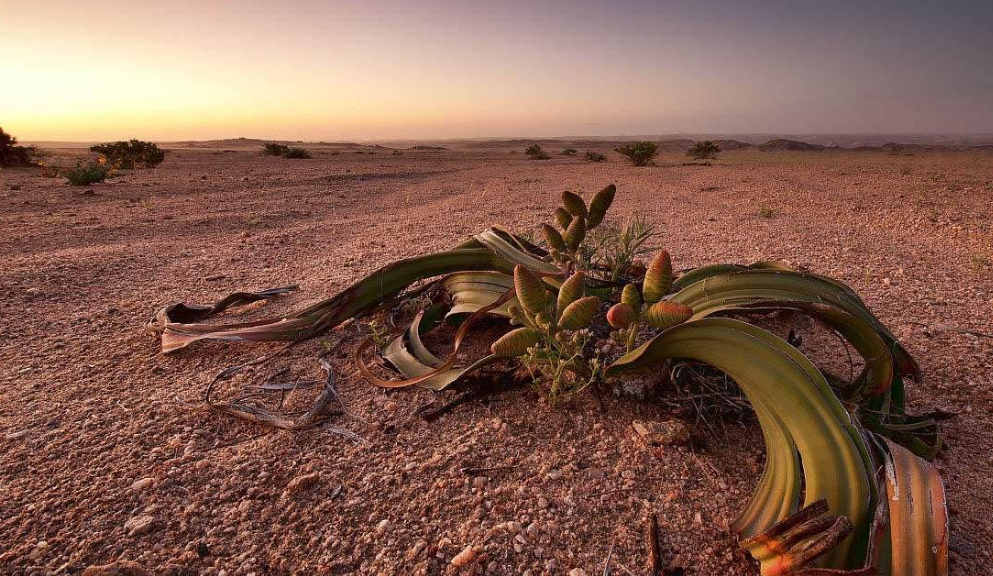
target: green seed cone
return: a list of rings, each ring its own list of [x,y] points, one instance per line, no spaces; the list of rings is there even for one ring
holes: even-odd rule
[[[607,313],[607,322],[613,327],[619,329],[624,329],[631,325],[636,319],[636,312],[631,306],[622,302],[616,304],[609,309]]]
[[[544,310],[546,303],[546,291],[540,279],[534,275],[531,271],[519,264],[514,268],[514,279],[517,297],[525,309],[534,314],[536,314]]]
[[[539,334],[536,330],[524,327],[513,330],[501,337],[491,345],[491,352],[497,355],[509,357],[517,357],[526,353],[528,349],[536,344],[539,338]]]
[[[646,302],[653,303],[662,299],[668,291],[673,281],[672,266],[670,256],[667,251],[662,250],[655,257],[647,269],[643,285],[643,295]]]
[[[561,315],[568,306],[583,296],[585,289],[585,274],[581,271],[577,271],[562,284],[559,290],[556,306],[557,313]]]
[[[542,228],[546,241],[551,250],[561,252],[566,250],[566,245],[562,236],[552,225],[542,223]]]
[[[634,310],[638,310],[641,305],[641,297],[636,286],[632,284],[628,284],[624,286],[622,293],[621,301],[629,306]]]
[[[649,307],[642,315],[642,319],[649,324],[657,328],[666,329],[682,323],[686,321],[692,316],[693,312],[692,308],[682,304],[665,301],[660,301]]]
[[[586,234],[586,224],[585,217],[581,216],[577,216],[568,227],[564,240],[568,248],[573,251],[577,250],[584,239]]]
[[[596,228],[603,220],[613,201],[616,191],[616,186],[611,184],[594,195],[589,205],[587,220],[587,225],[589,229]]]
[[[583,199],[579,195],[569,191],[564,191],[562,194],[563,205],[568,212],[574,216],[587,216],[587,207]]]
[[[564,208],[560,207],[556,209],[555,215],[556,219],[559,226],[562,230],[566,230],[573,219],[573,216]]]
[[[561,315],[558,325],[561,329],[568,330],[579,330],[589,325],[600,306],[600,299],[594,296],[588,296],[575,301],[565,308]]]

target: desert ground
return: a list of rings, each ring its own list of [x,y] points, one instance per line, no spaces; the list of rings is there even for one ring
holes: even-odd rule
[[[0,290],[4,300],[0,364],[0,574],[78,574],[90,566],[132,561],[152,575],[385,574],[601,574],[609,554],[613,574],[647,574],[646,514],[657,513],[667,574],[756,574],[756,569],[725,528],[749,496],[763,463],[761,436],[754,422],[695,425],[692,445],[649,449],[636,437],[630,422],[686,418],[670,403],[586,393],[567,405],[550,405],[526,384],[466,403],[430,422],[414,414],[435,396],[427,390],[381,390],[360,379],[350,359],[359,341],[354,325],[296,347],[275,363],[301,379],[322,377],[315,356],[329,346],[340,395],[352,414],[334,415],[329,424],[356,434],[358,441],[322,428],[296,433],[272,430],[203,409],[199,403],[206,382],[221,369],[275,351],[276,345],[208,342],[164,357],[144,325],[157,308],[172,301],[212,303],[230,292],[299,284],[301,291],[224,316],[266,317],[327,297],[373,270],[398,259],[447,248],[493,223],[530,231],[549,218],[563,189],[591,193],[612,182],[619,188],[611,215],[617,220],[638,213],[659,223],[676,268],[774,258],[838,278],[854,287],[918,358],[927,376],[926,386],[908,385],[909,404],[917,412],[941,409],[954,414],[943,426],[947,447],[938,458],[951,511],[951,574],[993,573],[993,376],[993,151],[925,151],[903,156],[871,151],[732,151],[707,166],[686,165],[680,152],[666,152],[655,165],[636,169],[611,152],[604,164],[564,156],[530,162],[519,147],[482,146],[441,151],[317,145],[308,161],[263,157],[256,146],[173,146],[162,166],[78,189],[33,170],[0,170]],[[266,366],[218,391],[229,398],[269,373]],[[84,150],[53,150],[50,162],[68,164]],[[469,546],[479,551],[468,565],[455,569],[451,560]],[[447,390],[433,404],[440,405],[458,395]]]

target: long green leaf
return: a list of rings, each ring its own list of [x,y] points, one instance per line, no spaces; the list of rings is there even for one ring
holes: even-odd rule
[[[832,514],[847,517],[855,527],[857,536],[848,538],[821,561],[825,566],[841,568],[859,567],[865,558],[870,510],[873,504],[874,487],[865,449],[859,446],[860,440],[848,414],[832,392],[827,382],[814,365],[788,343],[761,329],[739,321],[712,318],[687,323],[664,332],[620,359],[606,370],[607,377],[615,377],[634,372],[650,370],[670,357],[688,358],[708,363],[725,372],[736,381],[761,416],[765,412],[781,421],[799,453],[805,484],[805,503],[810,504],[822,498],[828,502]],[[771,473],[784,476],[788,487],[798,482],[800,471],[787,463]],[[766,418],[760,420],[766,439],[775,435],[777,443],[784,439],[784,432]],[[759,488],[765,492],[752,497],[772,501],[777,485],[764,478]],[[774,522],[749,525],[750,530],[767,530]],[[795,492],[779,493],[779,501],[789,502]],[[776,454],[785,453],[780,446],[776,446]]]
[[[465,249],[437,253],[402,260],[378,270],[336,295],[286,316],[250,322],[215,325],[173,322],[163,308],[154,327],[162,333],[162,351],[167,353],[176,351],[198,340],[213,339],[240,341],[297,341],[324,332],[361,313],[369,310],[400,293],[403,289],[420,280],[460,271],[485,270],[509,273],[514,269],[510,262],[488,249]]]
[[[832,279],[812,274],[780,270],[758,269],[713,274],[686,286],[671,296],[672,300],[693,307],[696,318],[706,317],[714,308],[759,303],[765,301],[798,301],[832,305],[871,324],[885,341],[893,354],[899,374],[911,377],[919,382],[923,380],[917,363],[896,338],[873,314],[853,290],[842,283]]]

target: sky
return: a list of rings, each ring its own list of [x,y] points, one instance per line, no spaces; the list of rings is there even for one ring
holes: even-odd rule
[[[0,0],[0,127],[26,141],[139,138],[169,140],[251,137],[302,140],[349,140],[703,133],[863,134],[993,133],[993,0],[727,0],[723,1],[573,0],[128,0]]]

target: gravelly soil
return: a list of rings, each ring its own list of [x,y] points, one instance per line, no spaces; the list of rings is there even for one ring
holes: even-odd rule
[[[694,575],[755,573],[724,527],[749,495],[763,460],[756,426],[731,424],[714,434],[699,429],[694,447],[647,450],[632,432],[630,421],[671,419],[664,404],[588,395],[567,406],[548,406],[527,386],[468,404],[431,423],[410,415],[433,395],[425,391],[381,391],[357,379],[350,361],[355,331],[329,336],[340,392],[359,419],[338,416],[332,422],[365,438],[360,445],[326,431],[276,432],[190,407],[214,372],[275,348],[205,343],[165,358],[142,326],[156,307],[173,300],[209,303],[231,291],[300,283],[302,291],[248,312],[257,318],[322,298],[391,260],[445,248],[492,223],[530,230],[549,216],[563,188],[591,192],[612,181],[619,186],[614,217],[640,213],[661,223],[678,268],[720,261],[785,260],[843,280],[856,288],[921,361],[930,385],[908,390],[913,410],[945,409],[959,414],[944,425],[948,449],[939,457],[952,513],[952,574],[978,574],[993,571],[991,412],[993,405],[993,339],[963,332],[993,333],[993,155],[984,152],[938,153],[901,157],[869,152],[728,153],[712,166],[683,166],[675,155],[646,168],[561,158],[535,163],[500,150],[355,154],[353,150],[319,151],[314,160],[271,159],[247,150],[173,150],[162,167],[93,186],[92,196],[31,171],[0,171],[0,293],[4,294],[0,376],[0,573],[77,574],[90,565],[133,560],[153,574],[441,574],[455,572],[450,559],[472,545],[479,553],[460,573],[565,574],[576,567],[597,574],[612,548],[614,565],[645,573],[645,512],[660,516],[664,558]],[[298,378],[319,378],[316,340],[280,360]],[[473,477],[460,471],[467,466],[496,468]]]

